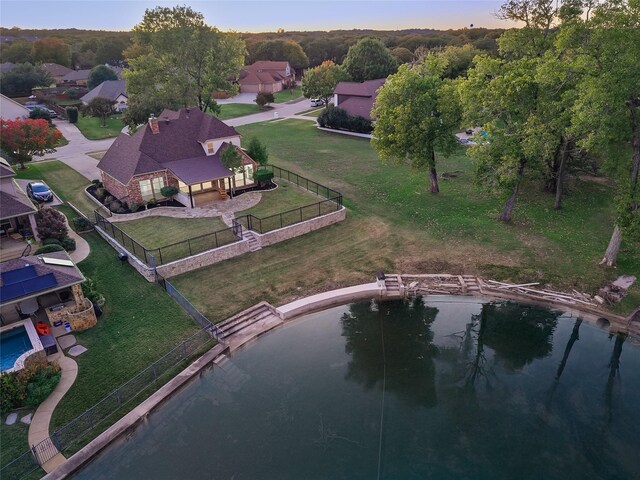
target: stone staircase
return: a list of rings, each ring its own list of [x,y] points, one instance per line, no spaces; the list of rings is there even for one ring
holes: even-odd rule
[[[462,275],[462,279],[463,279],[466,286],[467,293],[471,295],[480,295],[481,293],[480,287],[477,280],[477,277],[472,275]]]
[[[243,239],[247,240],[248,241],[249,251],[254,252],[262,249],[260,245],[255,237],[254,233],[248,230],[244,229],[243,232]]]
[[[400,295],[401,280],[399,275],[390,274],[385,277],[385,283],[386,293],[389,295]]]
[[[224,321],[216,325],[218,329],[222,334],[224,339],[254,324],[259,321],[264,319],[274,314],[273,307],[266,302],[260,302],[260,303],[231,317]]]

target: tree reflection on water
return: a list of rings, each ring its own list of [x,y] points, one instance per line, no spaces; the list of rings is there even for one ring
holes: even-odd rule
[[[438,355],[438,349],[433,343],[433,334],[431,327],[438,312],[437,308],[426,306],[420,298],[412,301],[399,300],[367,303],[363,302],[351,305],[349,311],[342,316],[342,336],[346,338],[345,350],[351,357],[348,367],[346,378],[364,385],[368,390],[375,387],[382,388],[385,370],[384,359],[386,357],[386,391],[394,393],[404,401],[429,407],[437,405],[434,358]]]

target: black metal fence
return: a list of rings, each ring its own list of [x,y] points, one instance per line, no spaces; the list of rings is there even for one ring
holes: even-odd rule
[[[27,475],[60,453],[64,453],[91,439],[90,434],[98,427],[106,427],[105,422],[108,418],[149,389],[159,387],[166,382],[164,377],[184,361],[202,353],[214,345],[215,327],[211,325],[200,330],[163,356],[130,380],[113,391],[96,404],[58,430],[54,432],[46,439],[10,462],[0,468],[0,478],[7,479],[19,479]]]
[[[146,248],[134,239],[115,224],[109,221],[96,210],[95,212],[96,225],[117,241],[125,248],[148,266],[153,267],[164,264],[239,241],[242,239],[242,226],[238,225],[194,237],[157,248]]]
[[[178,289],[171,284],[169,280],[166,279],[156,272],[157,279],[158,283],[162,286],[173,299],[177,301],[180,306],[193,318],[194,318],[203,329],[208,329],[219,341],[223,341],[224,333],[203,314],[194,306],[190,303],[188,299],[181,294]]]
[[[294,183],[300,187],[325,198],[333,200],[339,198],[342,203],[342,194],[339,192],[288,170],[274,165],[268,165],[261,167],[272,171],[274,173],[274,177],[285,179],[290,182]]]
[[[330,199],[290,210],[261,218],[250,214],[235,218],[243,227],[261,234],[292,225],[324,215],[342,209],[342,197],[334,199]]]

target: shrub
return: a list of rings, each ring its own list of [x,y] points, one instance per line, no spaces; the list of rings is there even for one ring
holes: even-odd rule
[[[179,190],[177,187],[171,186],[164,186],[166,187],[162,187],[160,191],[162,196],[167,198],[171,198],[177,194],[178,194]]]
[[[321,127],[337,129],[342,129],[362,133],[370,133],[373,129],[372,123],[368,120],[360,116],[351,116],[344,110],[337,107],[325,109],[318,118],[318,123]]]
[[[256,183],[261,187],[271,180],[274,176],[274,173],[270,170],[260,169],[253,172],[253,178]]]
[[[106,205],[108,205],[113,202],[117,200],[114,196],[110,195],[106,195],[104,198],[103,203]],[[106,193],[106,190],[105,191]]]
[[[94,194],[97,199],[101,201],[103,201],[104,200],[106,195],[106,191],[104,188],[100,187],[99,187],[95,189]]]
[[[258,105],[259,107],[263,108],[268,104],[272,102],[274,102],[274,94],[265,92],[261,92],[257,94],[255,101]]]
[[[119,214],[123,214],[128,213],[128,209],[126,207],[122,206],[116,210],[115,213]]]
[[[96,187],[102,187],[102,182],[98,179],[94,179],[90,182],[94,185],[96,185]]]
[[[117,200],[114,200],[110,202],[109,201],[108,206],[110,211],[116,211],[123,207],[121,202]]]
[[[75,226],[78,231],[84,231],[89,230],[93,227],[91,221],[84,217],[77,217],[73,219],[73,221]]]
[[[90,278],[87,277],[84,283],[81,284],[81,286],[84,296],[92,302],[92,303],[101,307],[107,302],[104,296],[96,290],[96,286],[94,281]]]
[[[43,246],[48,245],[57,245],[62,246],[62,244],[60,240],[53,238],[48,238],[42,241]]]
[[[64,248],[60,245],[46,245],[42,247],[41,247],[34,252],[35,255],[37,255],[56,252],[60,251],[64,251]]]
[[[147,201],[147,206],[150,207],[154,207],[157,203],[157,199],[153,198],[152,198]]]
[[[60,240],[68,236],[68,231],[64,215],[58,211],[51,208],[42,208],[36,215],[37,231],[41,239],[54,238]]]
[[[74,107],[66,107],[65,110],[68,120],[71,124],[73,124],[77,123],[78,119],[78,108]]]
[[[38,107],[30,111],[29,118],[32,119],[42,119],[46,120],[50,123],[52,123],[51,117],[50,113],[46,110]]]
[[[133,202],[129,205],[129,210],[133,213],[137,212],[142,206],[143,205]]]
[[[23,369],[16,372],[3,373],[0,377],[0,409],[1,413],[5,413],[11,410],[27,406],[36,406],[46,399],[53,390],[59,381],[60,377],[60,366],[47,362],[46,359],[28,359]]]
[[[74,251],[76,248],[76,241],[69,237],[65,237],[67,238],[62,239],[61,244],[62,247],[67,251]]]
[[[81,94],[81,90],[75,87],[72,87],[68,89],[63,93],[70,99],[73,100],[80,98]]]

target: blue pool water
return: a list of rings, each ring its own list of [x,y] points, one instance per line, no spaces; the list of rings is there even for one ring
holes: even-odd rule
[[[24,353],[32,349],[33,348],[26,329],[22,326],[0,333],[0,354],[1,366],[0,370],[3,371],[13,368],[15,361]]]

